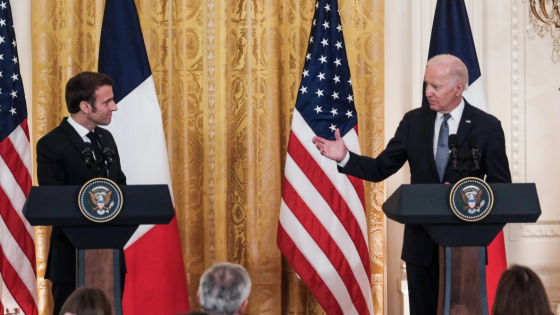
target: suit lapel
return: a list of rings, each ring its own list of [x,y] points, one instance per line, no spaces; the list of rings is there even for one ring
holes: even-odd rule
[[[97,134],[99,140],[99,144],[102,150],[106,147],[110,147],[113,151],[115,150],[111,143],[108,143],[109,141],[103,137],[103,129],[99,127],[95,127],[94,132],[96,134]]]
[[[73,145],[78,152],[80,155],[84,147],[84,141],[79,135],[73,127],[68,123],[67,118],[64,118],[61,124],[61,128],[65,131],[69,140]]]
[[[426,149],[424,153],[425,157],[429,162],[430,172],[434,173],[437,178],[437,168],[435,162],[435,158],[433,150],[433,146],[435,126],[435,121],[437,116],[437,112],[433,111],[428,107],[425,112],[426,118],[422,120],[425,124],[422,129],[422,135],[420,139],[427,139],[425,140],[429,145],[424,146]]]
[[[116,147],[115,142],[111,141],[111,137],[106,136],[108,132],[105,128],[97,127],[93,130],[97,134],[102,151],[106,148],[110,148],[115,154],[114,161],[116,158]],[[103,175],[110,179],[117,182],[118,169],[117,168],[117,163],[114,162],[108,167],[108,173]]]
[[[473,106],[471,105],[465,100],[465,105],[462,113],[457,132],[457,136],[459,139],[459,149],[466,139],[473,127],[476,122],[474,118],[476,113]],[[444,180],[452,173],[454,172],[451,160],[449,160],[446,169],[444,176]]]
[[[459,139],[459,147],[461,147],[476,122],[472,117],[475,116],[475,112],[474,107],[465,101],[465,105],[458,128],[457,135]]]

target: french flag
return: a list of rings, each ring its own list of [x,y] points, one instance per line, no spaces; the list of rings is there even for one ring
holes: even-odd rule
[[[487,112],[487,107],[482,78],[468,16],[465,5],[464,0],[438,0],[436,7],[433,24],[429,50],[428,59],[441,54],[451,54],[461,59],[468,69],[469,79],[469,87],[464,91],[463,96],[470,104]],[[423,106],[428,106],[427,100],[424,94]]]
[[[113,93],[119,110],[114,113],[111,124],[107,127],[112,133],[118,146],[123,172],[127,175],[127,184],[168,184],[172,194],[171,179],[161,113],[137,11],[134,0],[107,0],[104,12],[99,51],[99,72],[107,74],[114,79]],[[126,278],[123,300],[123,314],[175,314],[188,312],[189,308],[187,286],[177,221],[175,217],[168,225],[144,225],[139,228],[125,247],[125,255],[128,272]]]
[[[456,56],[461,59],[468,69],[469,77],[469,87],[464,91],[463,96],[470,104],[482,110],[487,111],[487,105],[485,97],[482,78],[468,16],[464,0],[438,0],[436,7],[433,24],[429,50],[428,59],[440,54],[450,54]],[[486,267],[487,300],[490,314],[494,302],[497,285],[502,272],[507,269],[507,264],[503,231],[498,235],[487,249],[487,259],[488,263]],[[427,100],[424,94],[423,106],[428,106]]]

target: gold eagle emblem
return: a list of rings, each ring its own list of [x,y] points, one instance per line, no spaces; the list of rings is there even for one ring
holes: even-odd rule
[[[96,195],[90,191],[89,192],[91,199],[91,201],[94,203],[95,207],[93,210],[93,211],[98,210],[109,210],[109,208],[105,205],[108,205],[110,201],[110,199],[112,192],[110,191],[106,194],[104,199],[102,195],[99,195],[99,197],[96,197]],[[98,203],[98,199],[100,201],[103,198],[103,199],[104,204],[103,209],[99,209]]]
[[[476,193],[475,200],[475,206],[472,208],[469,205],[469,198],[465,192],[466,191],[461,190],[462,199],[463,201],[466,205],[463,209],[464,210],[471,209],[480,209],[480,200],[482,196],[482,190],[480,190]]]

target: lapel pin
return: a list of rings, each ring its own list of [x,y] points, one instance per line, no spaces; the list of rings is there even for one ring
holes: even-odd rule
[[[471,120],[466,120],[466,123],[471,123]]]

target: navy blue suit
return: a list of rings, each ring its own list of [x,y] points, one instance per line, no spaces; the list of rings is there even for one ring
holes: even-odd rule
[[[339,171],[368,181],[379,182],[384,180],[396,172],[408,161],[410,168],[412,184],[441,183],[437,172],[433,149],[434,129],[437,113],[428,107],[422,107],[408,112],[401,121],[394,136],[389,142],[385,150],[375,159],[350,153],[350,158],[344,168],[339,167]],[[438,248],[425,230],[421,225],[405,224],[403,248],[401,258],[407,262],[407,270],[412,314],[425,314],[429,315],[437,313],[438,277]],[[481,171],[486,175],[486,181],[492,183],[511,183],[511,177],[508,160],[506,154],[504,133],[499,120],[493,116],[472,106],[465,101],[465,106],[462,114],[457,133],[459,139],[461,156],[469,157],[469,146],[466,140],[469,135],[475,135],[478,140],[479,151],[481,155],[480,164]],[[448,163],[443,178],[443,182],[455,183],[460,179],[460,175],[455,172],[451,163]],[[467,169],[472,169],[472,162],[468,161],[466,165]],[[435,304],[436,311],[432,311]]]

